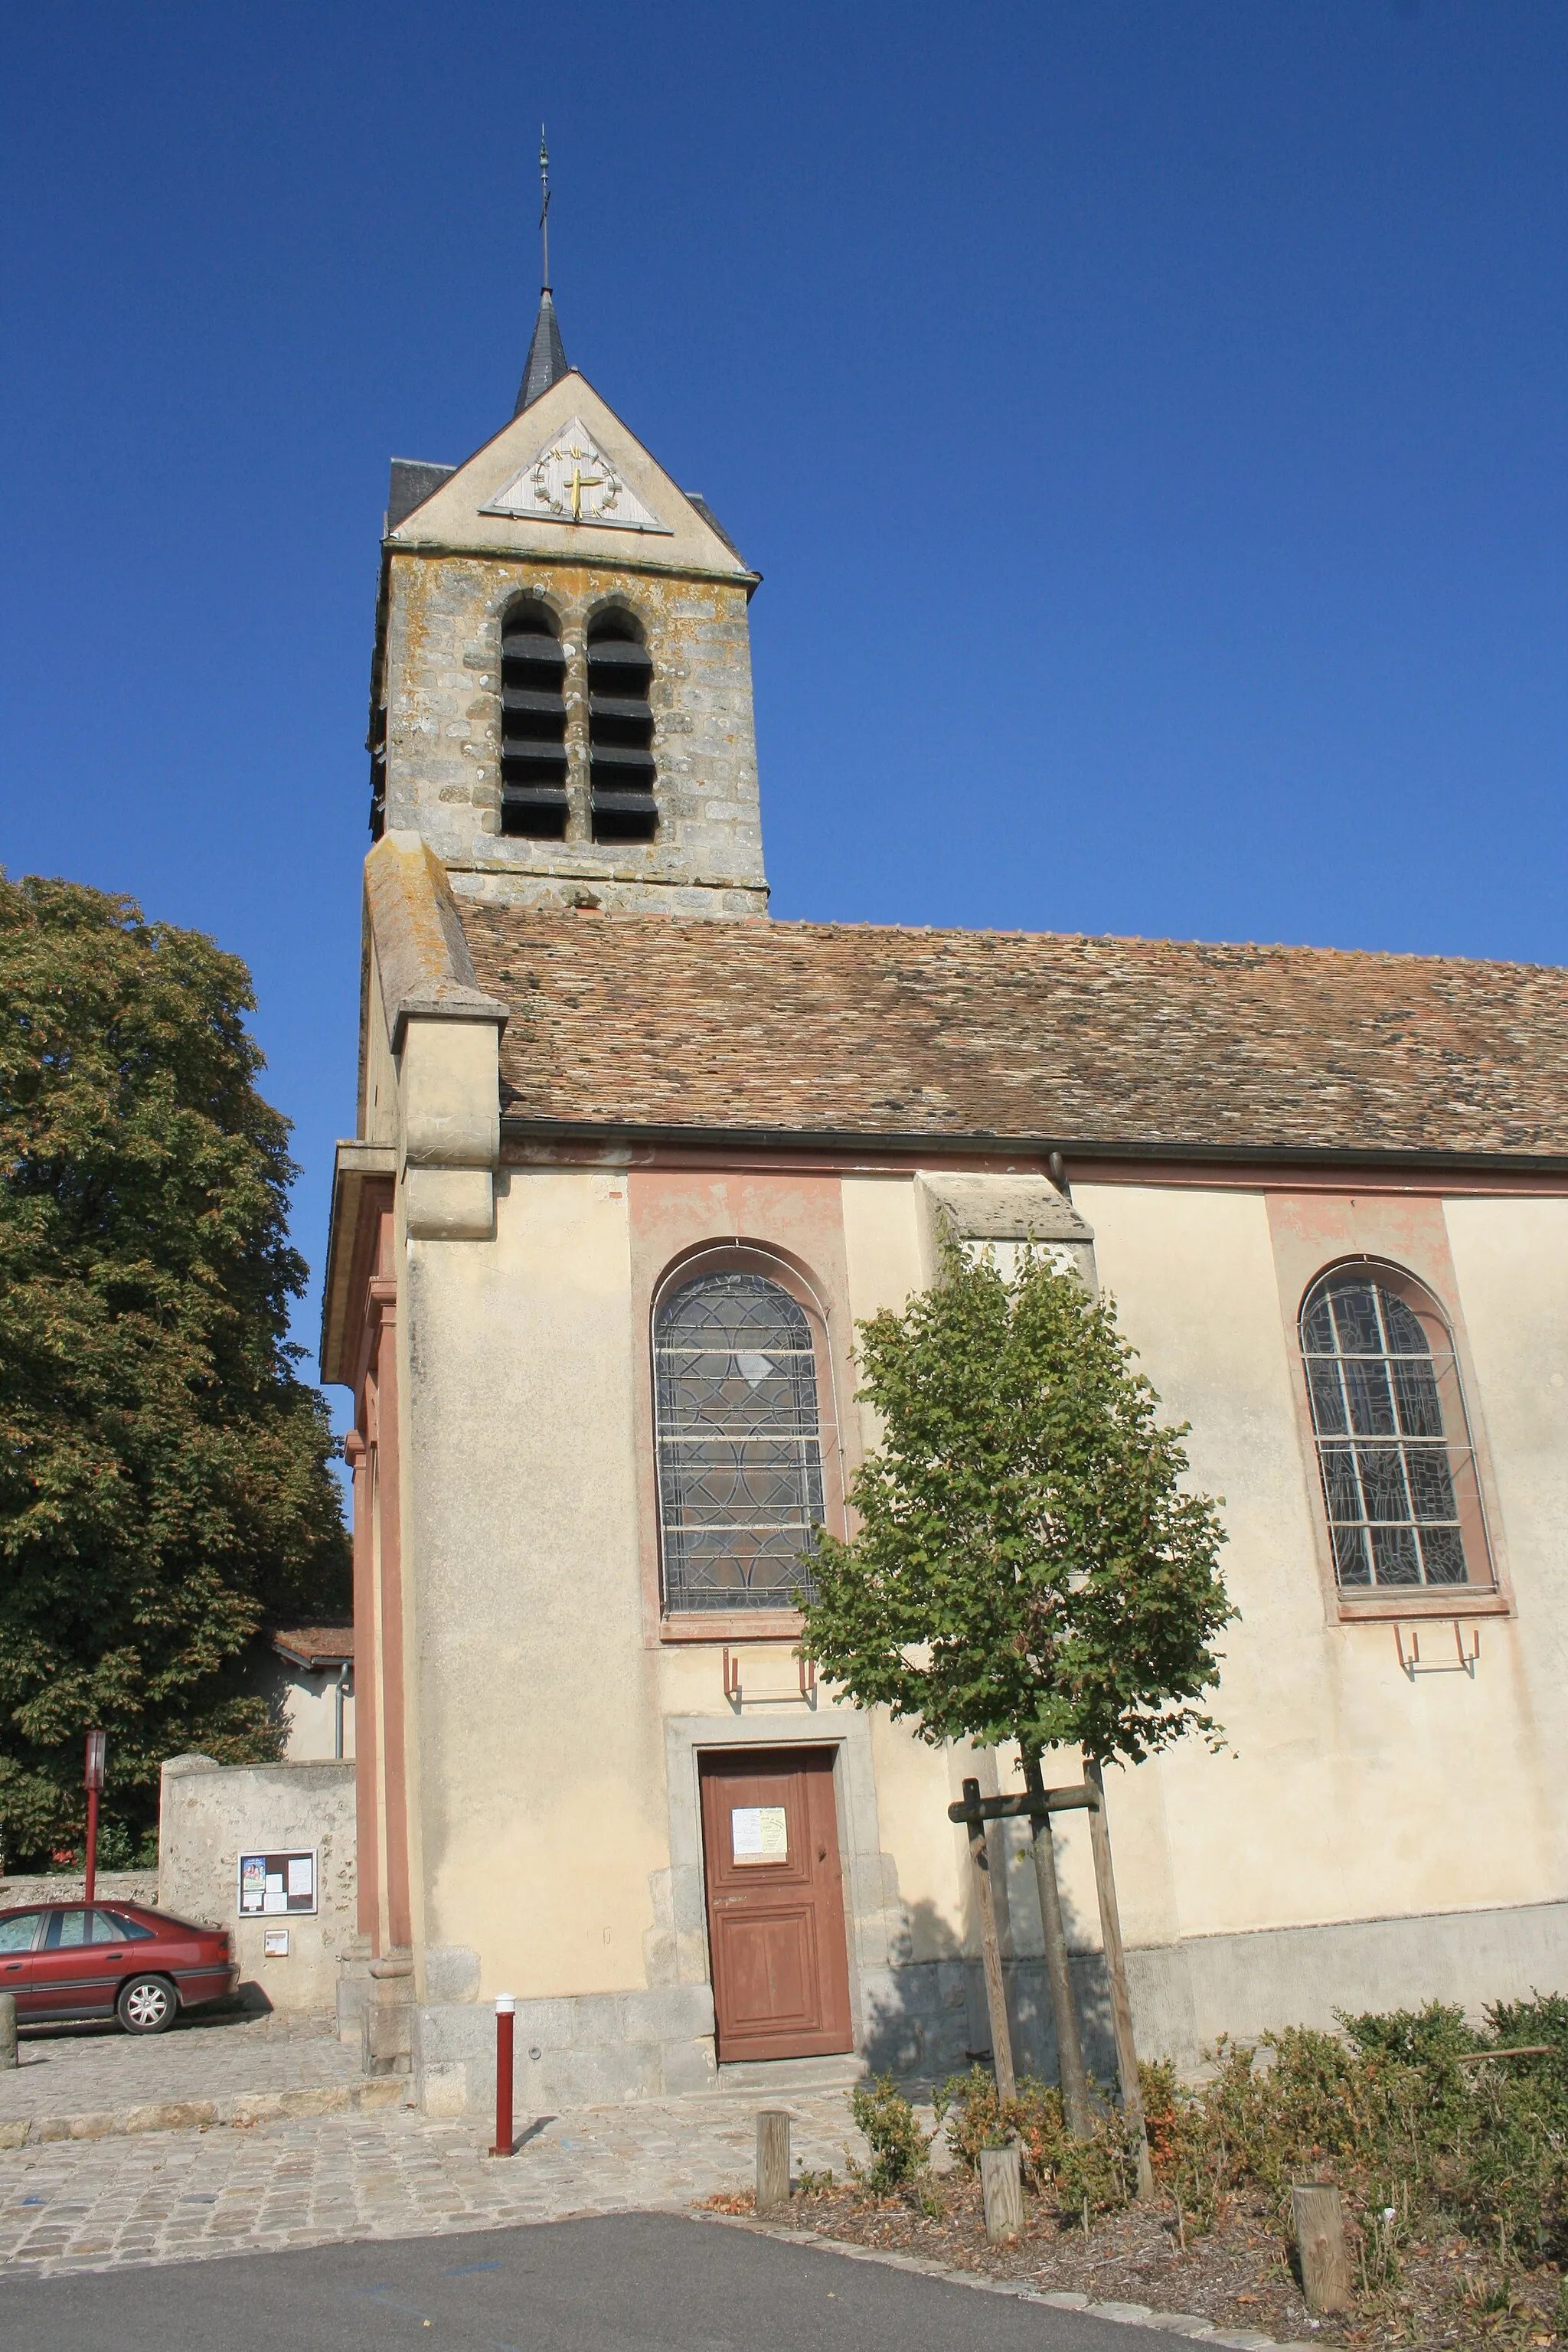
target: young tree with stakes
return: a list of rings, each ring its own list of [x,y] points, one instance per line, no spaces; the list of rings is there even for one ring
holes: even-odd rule
[[[1185,1428],[1160,1424],[1154,1389],[1135,1370],[1110,1303],[1029,1248],[1009,1284],[988,1254],[974,1257],[945,1234],[936,1286],[858,1326],[861,1399],[878,1414],[883,1442],[857,1472],[848,1495],[858,1526],[848,1543],[824,1534],[811,1558],[816,1597],[805,1601],[805,1648],[822,1674],[864,1706],[883,1706],[930,1742],[1018,1743],[1030,1791],[1040,1795],[1044,1750],[1079,1746],[1090,1800],[1102,1799],[1104,1764],[1138,1761],[1192,1733],[1220,1742],[1202,1696],[1219,1680],[1215,1642],[1234,1615],[1216,1563],[1224,1536],[1215,1501],[1184,1488]],[[1089,2112],[1047,1812],[1034,1819],[1035,1850],[1065,2104],[1074,2129],[1088,2128]],[[1123,2105],[1141,2114],[1137,2085],[1123,2067]]]

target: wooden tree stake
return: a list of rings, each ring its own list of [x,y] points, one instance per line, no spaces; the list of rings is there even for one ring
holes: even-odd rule
[[[1142,2104],[1124,1953],[1114,1880],[1101,1766],[1086,1759],[1084,1780],[1098,1800],[1089,1814],[1104,1953],[1110,1980],[1112,2019],[1123,2111],[1135,2129],[1140,2197],[1147,2200],[1153,2195],[1153,2182]]]
[[[15,2068],[17,2064],[16,2016],[16,1996],[10,1993],[0,1993],[0,2068]]]
[[[1023,2210],[1020,2151],[1015,2147],[982,2149],[980,2162],[985,2230],[988,2240],[994,2243],[1016,2243],[1023,2233]]]
[[[1026,1752],[1023,1760],[1026,1785],[1031,1795],[1040,1801],[1042,1809],[1031,1818],[1032,1842],[1047,1976],[1055,2022],[1059,2079],[1067,2124],[1075,2137],[1090,2137],[1093,2127],[1055,1864],[1053,1832],[1048,1811],[1044,1810],[1045,1790],[1039,1754]]]
[[[966,1822],[981,1924],[984,1969],[992,2038],[994,2065],[999,2095],[1005,2103],[1015,2099],[1016,2089],[1012,2050],[984,1821],[975,1817]],[[977,1779],[966,1779],[963,1783],[964,1805],[977,1812],[981,1792]]]
[[[1294,2227],[1300,2256],[1304,2294],[1309,2309],[1317,2314],[1331,2314],[1350,2309],[1352,2302],[1351,2269],[1340,2189],[1330,2185],[1293,2185],[1291,2191]]]
[[[756,2160],[755,2210],[759,2215],[787,2207],[790,2196],[790,2159],[791,2117],[785,2110],[759,2110],[756,2119]]]

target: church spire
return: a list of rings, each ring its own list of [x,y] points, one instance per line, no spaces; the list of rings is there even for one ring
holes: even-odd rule
[[[554,310],[550,278],[548,235],[548,214],[550,199],[547,151],[542,125],[540,159],[542,197],[541,219],[542,258],[542,282],[540,306],[513,415],[519,415],[569,372]]]

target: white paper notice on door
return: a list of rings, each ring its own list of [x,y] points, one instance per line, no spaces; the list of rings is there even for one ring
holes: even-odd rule
[[[732,1857],[736,1863],[759,1863],[787,1859],[786,1809],[780,1805],[751,1808],[733,1808],[731,1813]]]

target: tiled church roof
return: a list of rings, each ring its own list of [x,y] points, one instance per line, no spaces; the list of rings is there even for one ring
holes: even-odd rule
[[[1568,971],[1555,968],[1292,948],[516,910],[458,900],[479,986],[512,1008],[501,1051],[503,1115],[516,1119],[626,1128],[953,1139],[980,1136],[1191,1150],[1568,1154]]]

